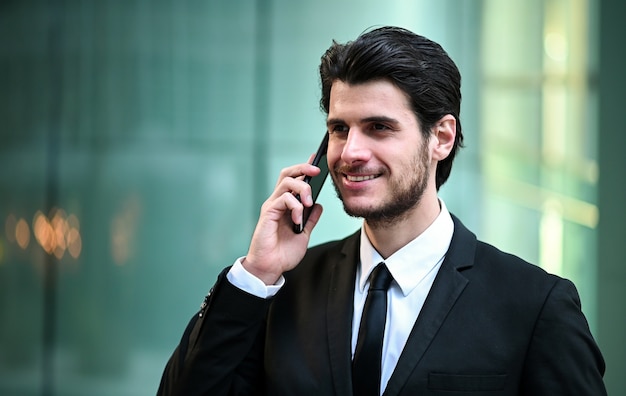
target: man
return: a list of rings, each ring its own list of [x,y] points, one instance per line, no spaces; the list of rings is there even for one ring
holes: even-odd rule
[[[302,234],[293,233],[292,225],[300,224],[304,207],[312,207],[311,190],[302,177],[318,175],[319,169],[307,163],[284,168],[271,195],[264,204],[247,255],[223,272],[196,317],[192,319],[165,370],[158,394],[179,395],[533,395],[604,395],[604,362],[580,308],[579,298],[573,284],[481,242],[450,213],[436,194],[449,175],[453,159],[463,140],[459,118],[461,96],[459,71],[443,49],[432,41],[399,28],[387,27],[369,31],[345,46],[334,42],[321,61],[322,106],[327,114],[328,164],[334,185],[347,213],[364,219],[362,229],[347,238],[307,249],[308,239],[323,210],[316,203]]]

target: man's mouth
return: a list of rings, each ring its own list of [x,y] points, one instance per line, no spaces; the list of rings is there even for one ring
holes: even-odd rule
[[[346,179],[351,182],[360,182],[374,179],[378,177],[380,175],[345,175]]]

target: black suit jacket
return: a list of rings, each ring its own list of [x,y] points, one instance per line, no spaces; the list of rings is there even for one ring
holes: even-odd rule
[[[477,240],[454,216],[455,230],[448,252],[385,391],[384,395],[524,395],[541,396],[606,395],[603,379],[604,362],[581,311],[579,297],[573,284]],[[351,395],[351,327],[355,278],[359,254],[359,232],[343,240],[331,242],[309,249],[303,261],[292,271],[285,274],[286,284],[272,300],[259,299],[232,286],[225,278],[226,270],[221,274],[199,313],[189,324],[178,347],[168,362],[158,394],[177,395]]]

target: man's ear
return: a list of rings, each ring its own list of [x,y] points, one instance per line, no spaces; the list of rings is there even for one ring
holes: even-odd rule
[[[454,145],[456,134],[456,119],[450,113],[444,116],[433,126],[431,139],[433,152],[432,153],[432,158],[437,161],[441,161],[448,157]]]

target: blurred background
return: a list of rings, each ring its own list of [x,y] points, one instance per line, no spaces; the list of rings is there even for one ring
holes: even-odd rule
[[[372,26],[400,25],[441,43],[462,70],[464,99],[461,116],[467,141],[441,194],[451,211],[460,217],[480,238],[576,282],[586,316],[607,360],[606,382],[611,395],[626,394],[626,286],[622,250],[626,228],[625,134],[623,124],[626,3],[616,0],[322,0],[302,2],[287,0],[228,1],[158,0],[82,1],[0,1],[0,395],[153,395],[166,362],[219,271],[245,253],[262,202],[270,192],[281,167],[307,160],[324,133],[324,115],[319,109],[318,61],[333,39],[346,42]],[[360,221],[346,217],[328,185],[319,198],[326,211],[312,238],[312,244],[345,236],[359,227]]]

